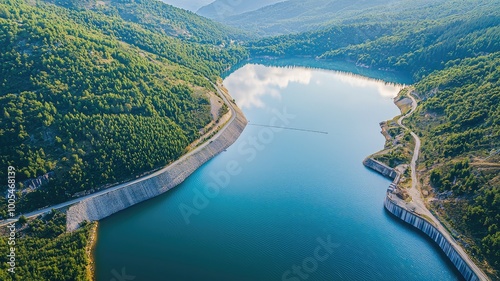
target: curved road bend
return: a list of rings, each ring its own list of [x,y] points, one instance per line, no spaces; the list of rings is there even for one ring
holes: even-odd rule
[[[202,144],[181,157],[167,166],[149,175],[124,183],[99,191],[91,194],[45,208],[32,212],[24,214],[25,217],[30,218],[49,212],[53,209],[60,209],[80,202],[84,200],[102,195],[125,187],[136,183],[156,176],[164,172],[170,165],[174,165],[180,162],[201,150],[205,147],[212,141],[218,138],[234,120],[237,117],[238,113],[234,108],[230,100],[218,86],[212,83],[212,84],[217,90],[217,91],[224,101],[228,106],[231,112],[231,117],[227,123],[211,138]],[[8,219],[0,222],[0,227],[18,220],[19,216],[13,219]]]
[[[439,220],[429,211],[425,205],[424,200],[418,186],[418,179],[416,169],[416,164],[420,155],[421,142],[420,138],[412,131],[404,125],[402,123],[404,119],[412,115],[415,111],[418,105],[416,99],[409,92],[409,96],[412,101],[412,108],[410,112],[398,119],[398,123],[401,127],[410,132],[415,141],[415,146],[413,155],[410,166],[411,168],[412,186],[408,191],[412,199],[412,207],[414,207],[416,213],[424,215],[432,219],[436,227],[448,240],[469,265],[479,278],[481,280],[490,280],[484,272],[472,261],[468,255],[443,226]],[[408,204],[403,201],[398,201],[401,203]]]

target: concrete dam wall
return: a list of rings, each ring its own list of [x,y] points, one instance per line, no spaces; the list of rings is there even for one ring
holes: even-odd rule
[[[409,211],[390,197],[394,196],[392,192],[399,182],[400,174],[393,169],[380,162],[370,158],[366,158],[363,163],[365,166],[374,170],[385,176],[394,180],[389,186],[384,204],[386,210],[395,216],[423,232],[433,240],[441,249],[467,281],[488,280],[484,278],[479,278],[467,258],[462,256],[444,234],[433,225],[425,219],[417,214]]]
[[[159,195],[171,189],[181,183],[198,168],[206,162],[227,148],[235,142],[245,128],[247,121],[241,111],[234,105],[236,116],[213,140],[200,150],[186,157],[182,158],[160,171],[150,176],[133,181],[121,188],[110,191],[84,200],[70,207],[67,212],[67,230],[72,231],[78,228],[81,222],[86,221],[93,221],[102,219],[136,204]]]
[[[364,165],[369,168],[381,174],[386,177],[390,178],[391,179],[395,179],[397,176],[397,172],[393,169],[386,165],[372,158],[366,158],[363,162]]]
[[[412,213],[401,207],[387,196],[384,204],[386,209],[391,213],[402,220],[420,230],[438,244],[438,245],[467,281],[473,281],[480,280],[476,274],[448,240],[443,235],[439,230],[423,218],[413,213]]]

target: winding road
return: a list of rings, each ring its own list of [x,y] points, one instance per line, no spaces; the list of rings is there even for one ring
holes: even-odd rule
[[[125,187],[156,176],[165,172],[170,166],[182,161],[206,147],[209,143],[219,137],[234,120],[238,116],[238,111],[234,109],[233,105],[225,94],[220,88],[219,86],[212,83],[212,85],[216,88],[219,95],[228,106],[231,112],[231,117],[221,129],[211,138],[192,150],[185,154],[181,157],[167,166],[153,173],[128,182],[116,185],[97,192],[55,205],[24,214],[25,218],[32,218],[52,211],[52,209],[59,209],[67,207],[87,199],[99,196]],[[16,218],[8,219],[0,222],[0,227],[17,221],[19,217],[18,215]]]
[[[418,213],[433,217],[426,207],[420,191],[418,187],[418,181],[416,165],[419,157],[421,146],[421,141],[419,137],[412,131],[402,123],[405,118],[410,117],[414,113],[418,106],[418,104],[415,98],[409,94],[409,97],[412,101],[412,108],[410,112],[403,116],[399,118],[398,123],[402,128],[410,132],[415,141],[415,146],[412,159],[410,165],[412,182],[412,186],[408,191],[412,199],[412,202],[416,205],[414,210]]]
[[[484,272],[473,262],[465,251],[455,240],[437,218],[429,211],[425,205],[425,202],[418,186],[418,179],[416,167],[420,152],[421,146],[421,141],[417,134],[416,134],[403,124],[403,120],[413,114],[417,108],[418,104],[415,98],[412,96],[410,91],[408,95],[412,102],[412,107],[411,111],[399,118],[398,123],[401,127],[410,132],[415,141],[415,146],[412,159],[410,164],[412,183],[411,187],[408,192],[413,200],[409,203],[402,200],[398,200],[399,205],[404,205],[407,209],[432,220],[437,229],[442,233],[462,257],[464,260],[476,274],[480,280],[490,280]]]

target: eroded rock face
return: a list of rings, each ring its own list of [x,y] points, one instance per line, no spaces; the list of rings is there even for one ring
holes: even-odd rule
[[[247,122],[242,112],[236,107],[237,116],[227,127],[220,136],[213,140],[201,150],[190,156],[170,166],[160,174],[140,181],[134,182],[127,186],[92,198],[87,199],[70,207],[67,212],[67,231],[75,231],[83,221],[93,221],[102,219],[136,204],[159,195],[167,191],[181,183],[198,168],[206,162],[233,144],[240,135],[246,126]]]
[[[55,175],[52,171],[36,178],[30,179],[24,181],[23,184],[25,188],[21,191],[23,195],[24,194],[34,191],[40,188],[44,185],[48,183]]]

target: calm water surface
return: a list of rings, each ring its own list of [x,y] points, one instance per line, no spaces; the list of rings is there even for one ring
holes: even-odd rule
[[[383,202],[388,180],[364,168],[362,161],[366,156],[382,148],[384,143],[378,123],[400,113],[391,101],[401,87],[354,75],[331,71],[300,68],[284,68],[248,64],[226,77],[224,83],[250,122],[235,144],[203,166],[178,187],[161,196],[121,212],[101,221],[95,255],[97,280],[294,280],[457,280],[457,274],[436,247],[423,236],[398,221],[384,211]],[[305,131],[271,128],[262,125],[309,130]]]

